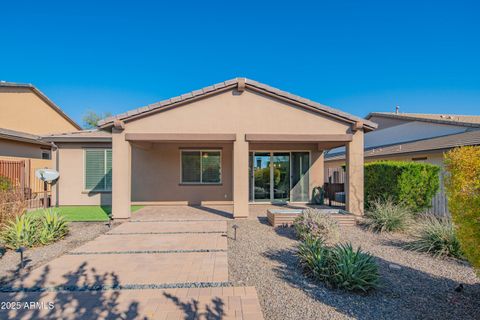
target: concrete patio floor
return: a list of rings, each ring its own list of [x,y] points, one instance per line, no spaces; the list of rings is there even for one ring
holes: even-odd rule
[[[228,280],[227,229],[228,211],[213,208],[173,207],[146,207],[133,214],[131,221],[125,222],[103,235],[33,271],[17,278],[10,287],[3,287],[0,296],[2,301],[37,303],[30,308],[23,307],[16,310],[0,310],[0,318],[31,319],[104,319],[108,318],[187,319],[263,319],[255,288],[251,287],[231,287]]]

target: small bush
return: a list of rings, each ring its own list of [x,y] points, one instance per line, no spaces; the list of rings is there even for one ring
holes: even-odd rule
[[[299,238],[303,240],[307,235],[314,238],[318,238],[325,242],[334,242],[338,241],[339,235],[339,229],[337,221],[328,214],[323,213],[319,210],[315,209],[306,209],[295,219],[293,225],[295,229],[296,233]]]
[[[332,287],[343,289],[350,291],[361,291],[366,292],[377,287],[379,277],[378,268],[373,256],[364,252],[360,248],[353,250],[352,244],[338,244],[332,247],[328,247],[321,239],[308,236],[298,245],[298,253],[302,267],[311,276],[317,280],[323,282]]]
[[[379,278],[378,267],[372,255],[361,250],[361,248],[354,250],[351,244],[347,243],[348,244],[338,244],[331,249],[331,256],[333,271],[329,279],[329,281],[332,286],[351,291],[361,291],[366,292],[377,287]]]
[[[0,191],[6,191],[10,189],[11,189],[11,180],[4,176],[0,176]]]
[[[68,225],[63,216],[61,216],[51,208],[46,210],[45,209],[41,219],[41,230],[39,238],[40,243],[44,245],[54,242],[64,237],[68,232]]]
[[[462,256],[460,244],[453,225],[449,220],[437,218],[433,216],[425,216],[419,223],[419,225],[415,227],[413,234],[414,240],[406,245],[407,248],[412,250],[430,253],[436,257],[449,256],[459,258]]]
[[[433,197],[437,192],[439,188],[439,173],[440,169],[438,166],[426,163],[391,161],[379,161],[365,164],[365,203],[367,210],[376,201],[381,200],[390,199],[396,204],[401,204],[412,210],[412,212],[420,212],[431,206],[431,201]]]
[[[448,199],[448,205],[464,255],[475,268],[480,276],[480,172],[480,146],[467,146],[453,149],[445,155],[445,166],[448,173],[446,180],[446,187]]]
[[[308,274],[321,281],[328,280],[330,274],[328,265],[331,261],[330,257],[330,252],[321,238],[317,238],[313,237],[307,235],[300,243],[298,247],[298,253],[300,260],[301,265],[306,272]]]
[[[11,249],[16,249],[23,246],[26,247],[30,247],[34,246],[38,243],[39,227],[38,221],[32,216],[26,215],[18,216],[13,220],[7,222],[6,226],[2,233],[2,239],[6,246]]]
[[[390,200],[375,200],[366,213],[364,223],[367,227],[369,229],[376,232],[389,232],[402,231],[406,229],[411,225],[412,215],[409,209],[402,205],[396,205]]]

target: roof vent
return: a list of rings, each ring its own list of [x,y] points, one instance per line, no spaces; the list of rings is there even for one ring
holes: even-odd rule
[[[398,104],[395,108],[395,114],[399,114],[399,111],[400,107]]]

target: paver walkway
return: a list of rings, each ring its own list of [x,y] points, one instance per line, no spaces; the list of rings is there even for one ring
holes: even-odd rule
[[[178,214],[178,207],[171,211],[149,207],[141,210],[133,216],[130,222],[126,222],[94,240],[87,243],[39,268],[19,278],[9,287],[2,287],[6,292],[0,294],[1,301],[22,302],[16,310],[0,310],[0,318],[31,319],[117,319],[263,319],[256,291],[254,287],[231,287],[228,280],[227,239],[227,218],[213,209],[208,211],[189,208]],[[24,302],[33,304],[26,308]]]

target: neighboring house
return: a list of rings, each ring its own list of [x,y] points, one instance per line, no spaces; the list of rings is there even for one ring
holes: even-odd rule
[[[390,113],[372,112],[365,118],[378,124],[378,129],[365,135],[365,161],[387,160],[418,161],[432,163],[443,167],[443,160],[445,152],[455,147],[470,145],[480,145],[480,116],[402,113]],[[325,182],[344,182],[342,166],[346,163],[344,149],[338,148],[328,152],[325,157]],[[442,178],[440,193],[433,199],[431,212],[442,215],[448,214]]]
[[[356,214],[363,214],[363,134],[377,128],[374,123],[248,79],[236,78],[100,121],[96,130],[50,135],[44,139],[55,143],[58,148],[52,157],[61,176],[55,187],[54,196],[56,205],[112,204],[113,218],[129,218],[131,204],[161,205],[210,204],[233,204],[235,218],[248,217],[250,204],[277,202],[308,202],[313,188],[324,183],[324,150],[347,145],[349,184],[345,187],[347,196],[346,209]]]
[[[23,84],[0,81],[0,175],[7,176],[15,184],[32,192],[43,191],[43,187],[35,178],[33,173],[37,168],[51,167],[51,144],[41,140],[41,135],[68,131],[79,130],[80,126],[71,119],[56,105],[46,96],[31,84]]]

